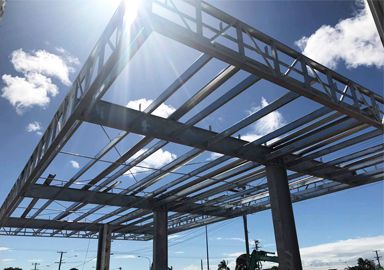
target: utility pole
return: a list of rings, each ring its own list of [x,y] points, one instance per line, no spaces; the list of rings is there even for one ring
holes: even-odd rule
[[[203,260],[201,258],[201,270],[203,270]]]
[[[374,251],[376,255],[375,259],[377,260],[379,269],[381,268],[380,260],[381,256],[379,256],[378,252],[380,251],[376,250]]]
[[[63,262],[63,254],[67,253],[66,252],[60,251],[56,252],[60,254],[60,258],[59,262],[57,262],[59,265],[58,270],[61,270],[61,265]]]
[[[206,247],[207,263],[207,270],[209,270],[210,269],[209,264],[209,251],[208,240],[208,236],[207,225],[205,225],[206,242]]]
[[[37,269],[37,265],[40,265],[41,264],[36,262],[31,264],[34,265],[34,269],[32,270],[39,270]]]
[[[250,253],[249,245],[248,232],[248,228],[247,215],[245,214],[244,213],[243,218],[244,231],[245,241],[246,252],[247,260],[247,267],[249,263]]]

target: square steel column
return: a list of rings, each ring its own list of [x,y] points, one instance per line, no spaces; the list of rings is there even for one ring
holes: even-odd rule
[[[153,248],[153,270],[168,270],[168,213],[166,209],[165,208],[154,210],[154,227]]]
[[[279,261],[279,269],[284,270],[302,270],[302,267],[296,230],[288,181],[286,169],[279,160],[276,163],[266,166],[270,200],[273,221],[275,234],[275,238]]]
[[[109,225],[105,224],[100,228],[98,242],[97,261],[96,270],[109,270],[110,262],[111,242],[111,230]]]

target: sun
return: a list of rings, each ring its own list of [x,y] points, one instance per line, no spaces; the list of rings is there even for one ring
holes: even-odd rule
[[[142,0],[124,0],[125,11],[124,20],[126,24],[127,25],[131,25],[132,23],[136,18],[138,14],[140,6],[141,6]]]

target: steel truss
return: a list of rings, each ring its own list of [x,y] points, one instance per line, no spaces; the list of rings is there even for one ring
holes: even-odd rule
[[[0,235],[39,236],[94,238],[104,222],[110,224],[113,239],[147,240],[153,238],[154,212],[164,208],[168,211],[168,234],[174,233],[270,208],[266,167],[277,163],[289,170],[288,178],[292,201],[296,202],[354,187],[383,180],[383,143],[377,140],[383,133],[383,97],[306,57],[285,45],[203,1],[186,0],[172,1],[146,1],[132,25],[126,25],[123,3],[116,11],[74,82],[70,91],[60,106],[0,210]],[[146,108],[139,111],[101,100],[119,74],[154,31],[201,52],[201,56]],[[42,184],[37,181],[47,174],[45,170],[58,155],[71,137],[83,123],[91,123],[120,130],[121,134],[113,139],[94,156],[74,175],[60,184],[55,183],[55,175],[49,175]],[[220,132],[199,128],[197,124],[244,92],[256,87],[260,80],[266,80],[288,90],[286,94],[263,108]],[[239,132],[265,116],[297,101],[302,96],[323,106],[252,142],[234,136]],[[213,59],[218,59],[228,65],[166,119],[152,114]],[[188,146],[188,150],[170,163],[146,175],[130,186],[121,190],[112,188],[113,183],[152,154],[171,143]],[[141,140],[81,187],[75,184],[123,140],[132,133],[144,136]],[[248,76],[186,121],[179,120],[237,74],[240,70],[248,72]],[[181,174],[179,168],[184,168],[209,151],[223,155]],[[43,214],[54,201],[73,203],[49,220]],[[24,198],[33,198],[24,209],[20,205]],[[107,205],[115,208],[97,216]],[[21,215],[15,216],[15,210],[22,210]],[[167,178],[177,173],[177,178]],[[70,218],[74,213],[79,215],[75,218]]]

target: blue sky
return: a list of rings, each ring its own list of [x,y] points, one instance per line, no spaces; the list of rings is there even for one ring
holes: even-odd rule
[[[0,23],[0,119],[1,127],[0,176],[1,182],[0,201],[4,200],[34,148],[68,90],[70,85],[120,1],[43,1],[16,1],[8,1],[5,14]],[[364,3],[352,1],[222,1],[209,2],[271,36],[321,62],[368,88],[383,94],[383,81],[384,53],[382,47],[354,47],[355,34],[366,39],[367,44],[374,44],[369,14],[364,12]],[[305,269],[320,269],[329,266],[345,267],[345,262],[353,259],[349,253],[362,254],[372,258],[374,249],[384,249],[384,228],[383,183],[381,182],[294,204],[294,208],[299,241],[303,257],[306,261]],[[66,251],[64,269],[77,266],[81,269],[92,269],[96,250],[96,241],[69,239],[41,238],[0,237],[0,268],[11,265],[29,269],[35,261],[40,263],[39,269],[53,269],[59,256],[56,252],[60,250]],[[156,51],[157,46],[163,46],[163,55],[155,55],[139,69],[125,71],[105,98],[126,104],[131,100],[133,108],[141,98],[152,99],[157,95],[149,89],[159,85],[166,87],[175,75],[164,72],[167,68],[179,73],[200,54],[196,52],[187,53],[176,45],[166,43],[160,38],[158,43],[148,43],[144,49],[148,51]],[[209,226],[211,264],[215,265],[223,258],[234,261],[233,255],[244,250],[242,223],[240,218]],[[170,241],[170,264],[176,269],[191,270],[200,269],[200,259],[205,258],[204,241],[204,232],[202,228],[174,235]],[[136,256],[151,256],[151,242],[114,241],[112,249],[112,269],[119,267],[135,269],[147,269],[147,260]],[[249,217],[250,239],[260,239],[266,250],[275,251],[274,237],[270,210]],[[269,102],[281,95],[282,90],[262,82],[248,103],[248,108],[262,106],[262,100]],[[73,174],[86,160],[61,157],[59,162],[51,164],[50,168],[63,178]],[[65,149],[92,155],[93,142],[83,140],[93,132],[81,129]],[[20,82],[40,86],[45,92],[41,96],[16,95],[14,91]],[[236,122],[232,112],[238,108],[232,107],[214,114],[218,121],[213,120],[216,129],[223,128],[219,121]],[[284,111],[270,117],[278,121],[289,121],[296,115],[309,109],[309,103],[296,111]],[[157,80],[131,79],[137,73],[156,69],[152,75]],[[35,67],[35,62],[47,61],[56,67],[49,72]],[[160,110],[166,115],[181,102],[176,96],[167,106]],[[178,155],[178,149],[171,151],[169,146],[161,156],[165,162],[172,160],[172,154]],[[149,88],[121,94],[121,89],[144,84]],[[214,74],[223,66],[216,64],[204,72]],[[242,105],[250,97],[245,96],[237,102]],[[336,262],[328,251],[331,250],[338,255]],[[322,54],[316,49],[318,44],[327,54]],[[239,117],[245,117],[248,111],[244,108]],[[99,142],[106,142],[106,137],[98,136]],[[148,160],[147,165],[152,166],[155,161]],[[188,95],[187,87],[181,95]]]

